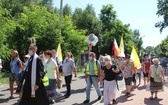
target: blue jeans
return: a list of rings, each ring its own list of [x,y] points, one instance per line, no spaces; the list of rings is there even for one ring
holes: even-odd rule
[[[98,82],[97,83],[98,77],[96,76],[88,76],[87,81],[86,94],[86,99],[89,100],[90,100],[90,92],[92,84],[94,85],[92,86],[94,86],[98,96],[102,96],[102,94],[99,87]]]

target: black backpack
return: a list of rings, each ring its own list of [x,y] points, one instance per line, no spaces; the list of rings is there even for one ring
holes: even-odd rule
[[[64,72],[63,71],[61,63],[60,62],[60,67],[58,68],[60,73]],[[57,65],[59,65],[58,58],[58,57],[55,58]]]
[[[120,72],[115,74],[115,79],[118,81],[122,81],[123,79],[123,74],[121,70],[118,71]]]

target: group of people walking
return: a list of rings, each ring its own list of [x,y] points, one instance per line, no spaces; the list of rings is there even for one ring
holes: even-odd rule
[[[76,78],[77,76],[77,72],[74,59],[72,53],[68,52],[66,53],[65,58],[63,62],[60,61],[56,55],[56,50],[48,50],[44,52],[42,50],[37,56],[37,46],[33,45],[30,45],[28,53],[29,54],[24,56],[24,63],[19,58],[19,54],[15,49],[12,53],[11,66],[11,72],[9,80],[10,80],[10,91],[11,95],[9,99],[15,98],[13,96],[13,85],[16,80],[17,85],[21,87],[20,94],[20,100],[19,105],[47,105],[55,103],[55,100],[63,96],[60,92],[57,91],[58,85],[61,81],[61,77],[63,74],[65,81],[67,91],[64,97],[68,99],[71,95],[71,84],[73,73]],[[118,85],[116,77],[120,72],[125,80],[126,92],[125,94],[128,98],[131,94],[132,83],[136,84],[136,76],[140,77],[139,78],[139,84],[141,84],[141,74],[143,71],[144,79],[144,87],[150,82],[151,99],[153,99],[153,95],[155,92],[155,98],[157,98],[157,92],[163,90],[162,80],[164,80],[164,74],[162,68],[159,64],[159,60],[156,58],[151,61],[146,54],[141,62],[143,67],[138,68],[134,67],[134,64],[130,58],[128,53],[125,58],[119,57],[112,57],[109,55],[101,56],[97,61],[96,58],[95,53],[91,52],[89,54],[89,61],[85,65],[85,70],[84,75],[85,73],[86,87],[86,98],[83,103],[90,103],[90,94],[92,83],[97,93],[97,100],[101,100],[104,96],[104,105],[117,104],[116,97],[116,93]],[[43,81],[44,76],[48,76],[49,85],[44,86]],[[103,87],[103,96],[100,89],[101,85]],[[19,75],[22,74],[22,76]]]
[[[72,53],[68,52],[66,54],[66,58],[63,62],[63,65],[56,56],[56,51],[54,50],[48,50],[44,52],[42,50],[39,55],[36,54],[37,50],[37,46],[33,45],[30,45],[28,52],[29,53],[22,58],[24,58],[24,62],[20,61],[19,54],[15,49],[12,53],[11,66],[11,73],[9,78],[10,82],[10,91],[11,95],[10,95],[9,99],[13,99],[14,88],[14,81],[16,81],[18,88],[21,87],[19,93],[20,96],[19,105],[47,105],[55,103],[56,99],[61,97],[62,95],[61,93],[57,91],[57,84],[61,82],[61,78],[59,69],[62,68],[64,74],[67,91],[68,92],[64,95],[66,99],[67,98],[71,95],[71,86],[70,86],[73,73],[75,74],[75,78],[77,75],[76,70],[75,63],[72,57]],[[48,78],[49,85],[45,86],[44,85],[43,80],[44,76],[47,76]]]
[[[116,97],[116,93],[118,85],[118,82],[117,75],[122,72],[125,83],[125,87],[126,91],[125,95],[130,98],[131,94],[132,86],[137,84],[136,77],[140,78],[139,79],[139,86],[141,83],[141,75],[143,72],[144,82],[144,87],[145,87],[149,86],[151,94],[151,100],[154,99],[153,95],[155,94],[155,99],[157,99],[157,94],[159,91],[163,91],[163,81],[165,81],[164,73],[162,67],[159,62],[159,58],[149,59],[147,54],[146,53],[141,61],[141,67],[137,68],[135,67],[133,62],[130,58],[130,54],[127,54],[125,58],[119,57],[111,57],[110,55],[100,56],[99,60],[96,60],[95,55],[92,51],[90,54],[89,52],[89,61],[88,63],[87,61],[85,74],[87,86],[86,89],[86,100],[82,103],[89,103],[90,101],[90,91],[92,83],[93,85],[94,86],[98,96],[98,100],[100,100],[102,95],[101,91],[100,93],[99,83],[100,81],[100,85],[103,86],[104,105],[113,105],[117,104]]]

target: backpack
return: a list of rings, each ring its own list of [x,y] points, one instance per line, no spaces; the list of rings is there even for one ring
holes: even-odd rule
[[[115,79],[118,81],[122,81],[123,79],[123,74],[121,70],[118,71],[120,72],[115,74]]]
[[[58,69],[61,74],[63,72],[61,63],[59,64],[58,57],[55,57],[55,60],[58,66],[59,65],[60,65]]]

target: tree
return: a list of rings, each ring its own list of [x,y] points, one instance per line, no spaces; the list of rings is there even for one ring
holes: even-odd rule
[[[67,52],[74,52],[72,53],[76,56],[76,60],[79,54],[86,51],[87,49],[87,44],[85,40],[86,40],[86,35],[85,37],[86,32],[85,30],[81,30],[80,28],[80,30],[76,29],[76,28],[73,24],[71,20],[71,16],[66,16],[63,18],[62,27],[62,38],[63,36],[62,48],[64,55]]]
[[[8,39],[7,36],[11,34],[12,34],[12,33],[15,28],[15,23],[12,19],[11,21],[11,16],[9,11],[6,9],[2,7],[2,3],[0,1],[0,58],[4,60],[5,62],[9,62],[10,60],[11,53],[11,49],[9,49]],[[4,68],[7,68],[5,67],[9,68],[9,63],[5,63]]]
[[[82,9],[78,8],[77,7],[73,15],[73,20],[78,29],[84,29],[84,30],[86,29],[88,34],[87,35],[92,33],[96,33],[94,34],[98,33],[99,30],[100,32],[100,23],[97,17],[96,18],[96,14],[92,5],[87,5],[87,6],[82,12]]]
[[[53,4],[53,0],[38,0],[36,1],[41,1],[41,4],[44,6],[48,7],[52,7]]]
[[[160,46],[159,44],[157,48],[159,48],[161,51],[160,55],[163,56],[168,56],[168,37],[167,37],[161,42]],[[157,50],[157,49],[156,48],[156,50]]]
[[[133,46],[132,37],[133,39],[131,31],[129,28],[129,25],[127,25],[123,24],[120,20],[115,17],[117,17],[116,13],[113,9],[113,6],[111,5],[105,5],[107,6],[103,6],[103,8],[101,10],[100,19],[102,24],[102,28],[100,38],[99,36],[100,40],[100,48],[102,52],[100,53],[104,54],[106,53],[111,55],[113,53],[112,48],[114,38],[116,38],[118,43],[120,42],[121,35],[122,36],[123,36],[125,48],[125,53],[129,53],[131,52],[132,44]],[[126,39],[128,40],[125,40]]]
[[[145,49],[145,53],[149,55],[149,54],[154,52],[154,46],[147,46]]]
[[[63,15],[66,16],[71,16],[72,15],[72,11],[71,7],[67,4],[66,4],[63,9]]]
[[[87,5],[87,7],[83,10],[80,8],[76,8],[74,12],[73,17],[72,17],[74,25],[78,28],[76,29],[79,29],[86,30],[86,34],[84,35],[88,35],[92,33],[99,37],[100,35],[101,27],[101,23],[97,17],[96,18],[96,14],[92,5]],[[94,46],[92,51],[96,53],[98,58],[99,54],[99,50],[98,46],[99,42],[95,47]]]
[[[74,11],[73,16],[72,14],[72,19],[75,26],[76,24],[77,28],[80,28],[80,21],[82,20],[82,16],[83,12],[82,8],[76,8]]]
[[[137,50],[137,51],[139,55],[142,49],[142,43],[143,45],[142,37],[140,37],[140,33],[139,30],[135,29],[137,30],[133,30],[133,39],[134,45]]]
[[[35,37],[37,42],[36,43],[38,47],[38,51],[42,50],[53,49],[53,48],[56,49],[59,42],[60,44],[61,42],[63,54],[65,54],[66,51],[70,51],[74,53],[76,56],[87,49],[87,46],[85,41],[86,37],[85,38],[86,31],[76,29],[71,20],[71,16],[66,16],[63,18],[62,27],[62,33],[61,37],[59,33],[60,32],[59,27],[60,27],[59,20],[59,15],[57,14],[53,14],[49,12],[48,11],[46,7],[38,6],[34,6],[30,7],[24,7],[20,17],[16,19],[16,24],[14,32],[8,36],[8,43],[10,44],[10,48],[13,49],[17,49],[21,56],[22,56],[27,53],[27,49],[30,44],[30,39],[31,37]]]
[[[163,21],[161,21],[155,24],[156,27],[160,28],[160,32],[162,32],[164,28],[166,28],[168,25],[168,0],[158,0],[157,6],[158,10],[156,14],[161,17],[163,17]]]
[[[116,11],[113,10],[113,6],[111,5],[104,5],[102,9],[101,8],[100,20],[101,20],[103,24],[102,28],[103,26],[102,31],[107,31],[105,30],[110,31],[111,31],[112,26],[113,28],[113,23],[116,18]]]
[[[4,8],[8,10],[9,10],[10,14],[12,17],[16,16],[20,16],[20,14],[23,10],[23,5],[20,0],[3,0],[1,1],[0,1],[2,4],[2,8]],[[25,6],[26,4],[28,2],[25,2]]]
[[[16,27],[14,33],[7,37],[9,38],[8,42],[11,46],[9,47],[12,49],[17,49],[20,53],[22,55],[26,53],[27,53],[27,49],[30,43],[30,39],[31,37],[35,37],[37,41],[37,45],[39,49],[40,50],[44,50],[54,48],[56,48],[57,45],[60,37],[59,34],[59,18],[57,15],[49,13],[47,10],[47,8],[38,6],[32,6],[31,8],[25,7],[24,6],[23,12],[20,17],[16,20]],[[52,45],[51,43],[52,41]],[[14,42],[16,43],[13,43]]]

